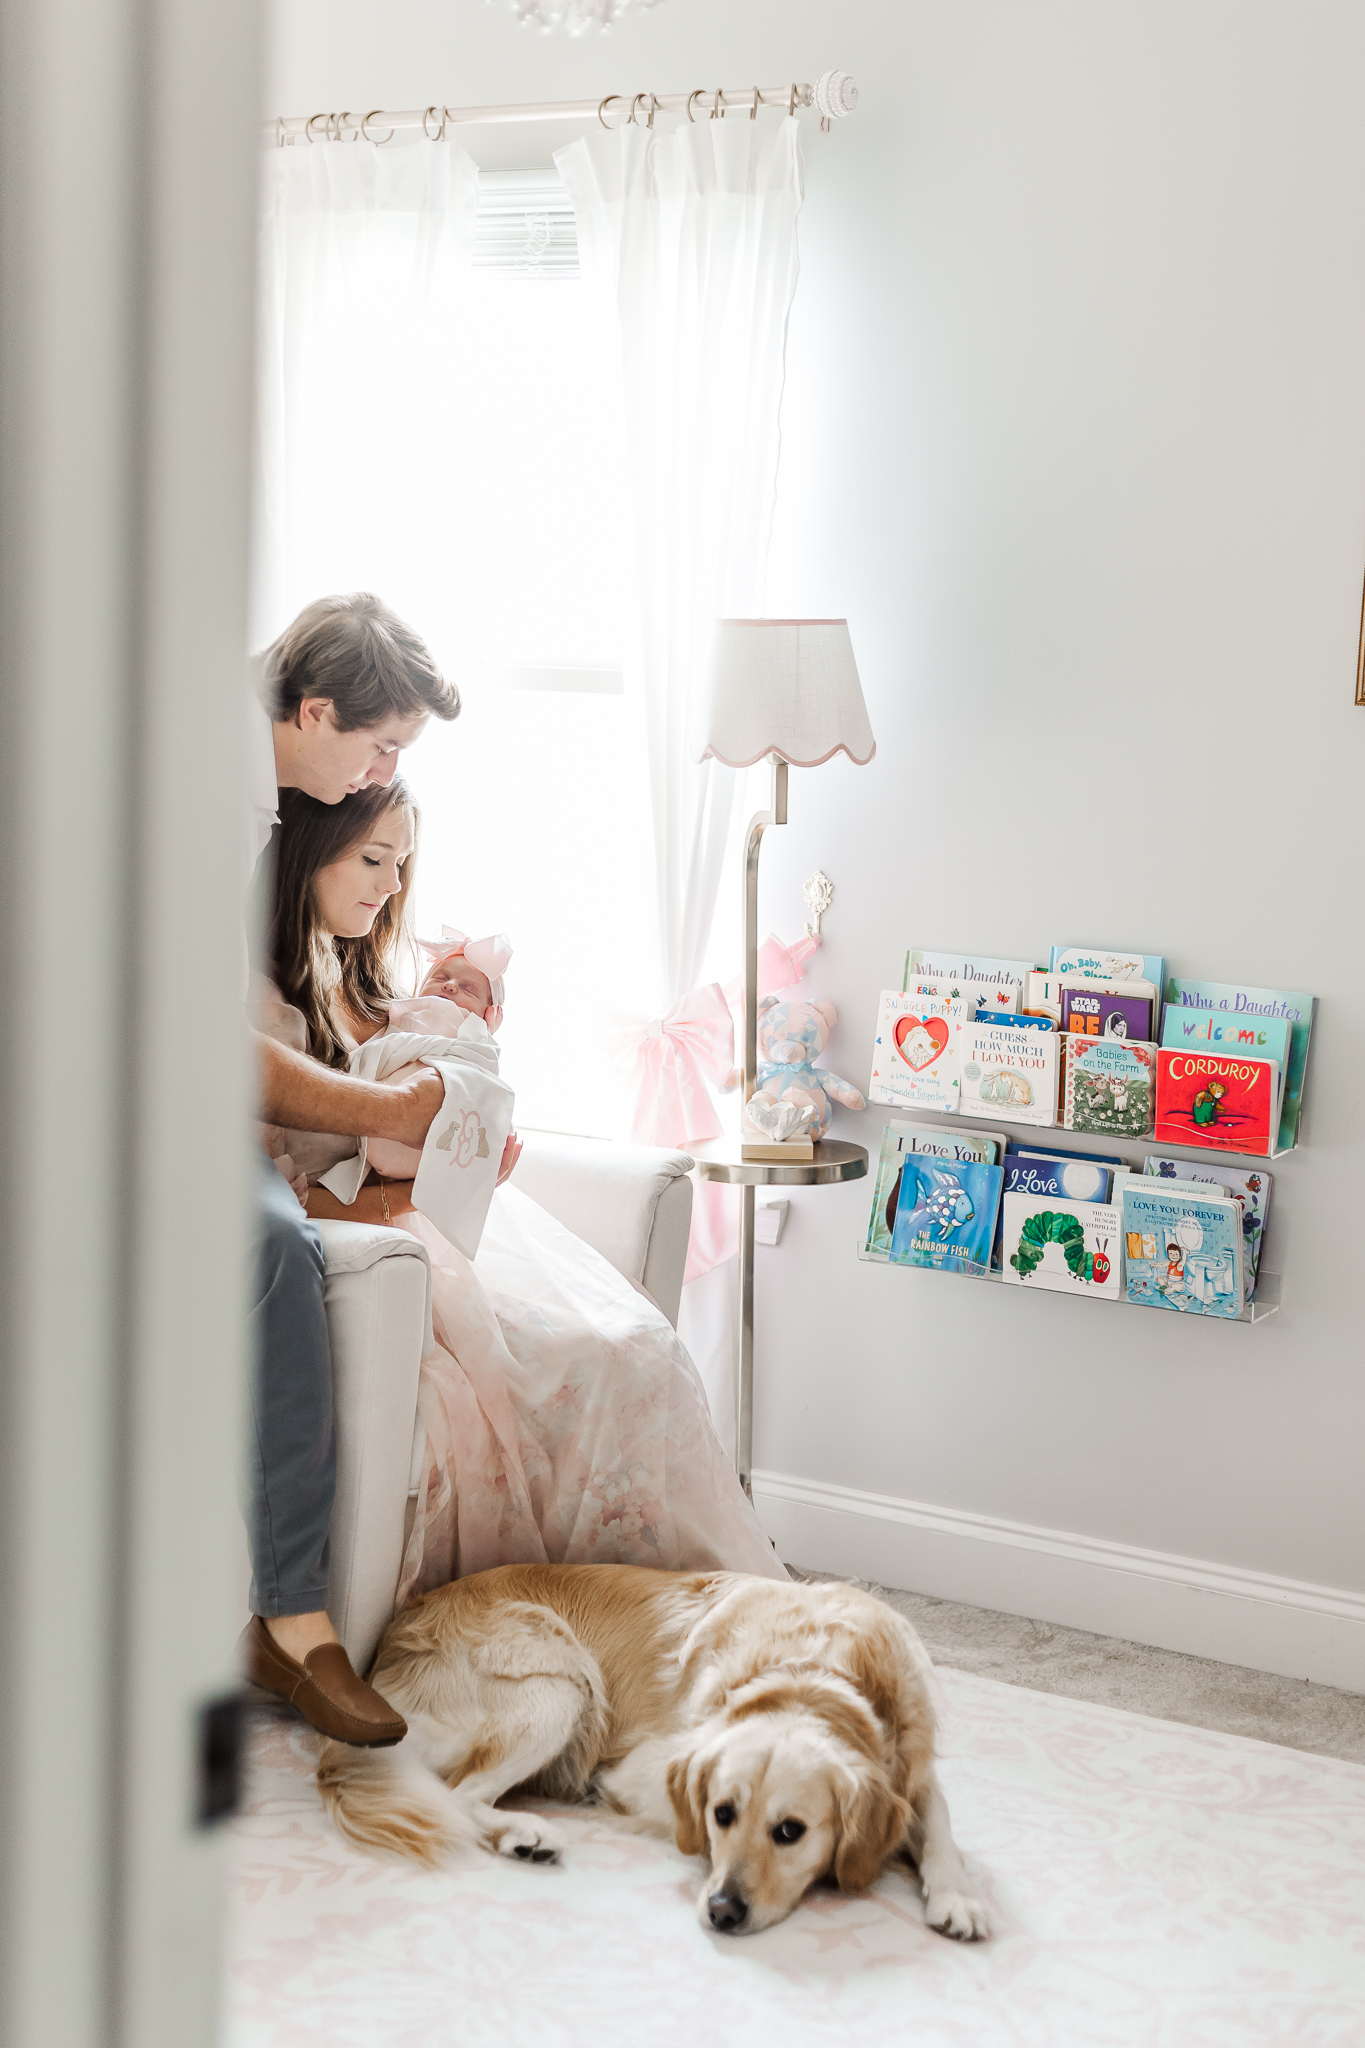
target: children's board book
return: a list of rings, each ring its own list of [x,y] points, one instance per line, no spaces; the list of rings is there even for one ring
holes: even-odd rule
[[[1203,1011],[1190,1007],[1168,1005],[1164,1015],[1161,1044],[1165,1048],[1220,1052],[1226,1055],[1276,1060],[1282,1072],[1286,1072],[1291,1041],[1291,1025],[1286,1018],[1240,1018],[1220,1012]]]
[[[899,1198],[896,1210],[890,1258],[894,1262],[961,1273],[979,1274],[987,1270],[1003,1178],[1001,1167],[968,1161],[949,1163],[904,1154]]]
[[[1172,1007],[1199,1010],[1242,1019],[1285,1018],[1291,1026],[1290,1044],[1279,1119],[1277,1149],[1289,1148],[1297,1143],[1301,1114],[1305,1072],[1315,1012],[1315,998],[1303,992],[1275,990],[1196,980],[1173,975],[1165,985],[1168,1017]]]
[[[997,1163],[1005,1148],[1005,1135],[976,1132],[965,1128],[957,1131],[890,1121],[884,1128],[865,1250],[874,1256],[889,1257],[904,1156],[944,1159],[952,1164],[962,1159],[987,1164]]]
[[[1197,1196],[1162,1187],[1160,1180],[1134,1176],[1123,1186],[1122,1201],[1128,1301],[1188,1313],[1232,1319],[1240,1315],[1244,1300],[1243,1242],[1240,1207],[1234,1200],[1211,1193]]]
[[[1030,975],[1026,984],[1022,1008],[1029,1014],[1046,1018],[1059,1028],[1061,1020],[1061,996],[1062,981],[1060,977],[1035,970]]]
[[[959,1109],[960,1078],[959,1050],[964,1008],[962,999],[919,996],[896,991],[882,992],[868,1094],[872,1102],[943,1112],[955,1112]]]
[[[1149,956],[1114,949],[1053,946],[1050,953],[1049,971],[1073,983],[1085,980],[1119,983],[1142,981],[1151,984],[1153,993],[1159,994],[1164,984],[1165,965],[1163,956]]]
[[[1160,1181],[1164,1189],[1175,1183],[1204,1192],[1224,1192],[1241,1205],[1241,1221],[1246,1299],[1254,1295],[1274,1176],[1264,1171],[1245,1172],[1219,1162],[1216,1166],[1197,1161],[1162,1157],[1154,1154],[1146,1158],[1144,1173]]]
[[[1063,984],[1061,991],[1061,1029],[1067,1033],[1127,1039],[1146,1042],[1153,1039],[1152,1021],[1155,1004],[1154,997],[1125,994],[1121,985],[1106,987]]]
[[[961,1108],[968,1115],[1053,1128],[1056,1122],[1058,1033],[1023,1029],[1017,1026],[974,1022],[964,1025],[961,1043]]]
[[[1008,1151],[1003,1162],[1005,1173],[1004,1194],[1019,1193],[1074,1201],[1106,1203],[1110,1198],[1114,1169],[1108,1165],[1084,1159],[1053,1157]]]
[[[1121,1213],[1115,1206],[1014,1192],[1003,1199],[1004,1279],[1008,1282],[1111,1301],[1122,1298]]]
[[[937,998],[953,997],[962,1000],[964,1020],[975,1015],[983,991],[981,985],[946,977],[921,976],[912,972],[902,992],[909,995]]]
[[[913,949],[907,953],[903,982],[908,990],[913,978],[930,978],[948,984],[949,993],[959,990],[964,996],[975,993],[979,1007],[1015,1012],[1022,1007],[1022,999],[1028,976],[1033,970],[1033,963],[985,958],[974,959],[969,956]]]
[[[1155,1134],[1160,1142],[1253,1155],[1270,1155],[1279,1121],[1280,1068],[1274,1060],[1241,1059],[1162,1048],[1157,1054],[1157,1096]]]
[[[1075,1159],[1107,1165],[1117,1170],[1127,1164],[1122,1154],[1082,1153],[1053,1150],[1036,1142],[1010,1140],[1007,1148],[1010,1153],[1026,1157],[1054,1159],[1066,1161]]]
[[[1063,1126],[1068,1129],[1099,1134],[1144,1137],[1153,1131],[1157,1050],[1153,1045],[1104,1037],[1090,1038],[1073,1035],[1068,1037],[1063,1100]]]
[[[974,1021],[981,1023],[995,1023],[1018,1027],[1051,1030],[1057,1028],[1048,1016],[978,1009]]]

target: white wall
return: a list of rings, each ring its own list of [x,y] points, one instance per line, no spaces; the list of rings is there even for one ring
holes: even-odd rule
[[[845,66],[863,89],[859,112],[827,138],[807,123],[807,183],[769,610],[849,615],[879,746],[875,764],[792,776],[791,826],[764,843],[764,921],[794,931],[803,877],[823,865],[838,891],[809,987],[842,1006],[829,1064],[865,1083],[876,998],[910,943],[1043,958],[1050,941],[1139,945],[1191,973],[1312,989],[1321,999],[1305,1146],[1280,1165],[1266,1264],[1284,1274],[1284,1311],[1263,1327],[1214,1327],[857,1263],[866,1186],[801,1196],[780,1249],[760,1255],[756,1464],[778,1474],[1365,1593],[1358,1473],[1365,1415],[1358,1303],[1361,1104],[1356,1067],[1365,989],[1355,931],[1365,714],[1351,705],[1365,538],[1365,159],[1365,12],[1353,4],[1212,0],[867,0],[855,9],[802,0],[672,0],[601,39],[533,38],[476,0],[279,0],[270,113],[771,83]],[[973,1596],[1047,1611],[1047,1593],[1015,1594],[986,1575]],[[527,157],[527,139],[488,130],[501,163]],[[837,1122],[875,1150],[880,1114]]]

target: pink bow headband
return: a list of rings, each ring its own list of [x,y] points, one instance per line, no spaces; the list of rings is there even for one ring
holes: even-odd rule
[[[419,939],[418,943],[434,965],[446,959],[462,955],[476,969],[488,977],[493,1003],[501,1009],[505,1000],[504,973],[512,957],[512,948],[506,933],[501,933],[471,940],[457,929],[443,924],[441,940]]]

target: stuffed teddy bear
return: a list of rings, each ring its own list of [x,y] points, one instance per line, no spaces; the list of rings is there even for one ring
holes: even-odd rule
[[[759,1004],[757,1029],[759,1061],[755,1099],[809,1106],[815,1111],[801,1135],[821,1138],[829,1128],[832,1113],[830,1098],[851,1109],[865,1108],[864,1097],[851,1084],[811,1063],[823,1049],[837,1021],[837,1011],[831,1002],[780,1001],[770,996]]]

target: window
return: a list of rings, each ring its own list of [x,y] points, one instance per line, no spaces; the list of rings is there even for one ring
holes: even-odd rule
[[[326,285],[310,274],[306,332],[284,373],[294,392],[281,530],[265,532],[273,582],[262,642],[321,592],[373,589],[416,627],[463,693],[464,713],[451,727],[435,723],[402,762],[423,814],[415,896],[418,930],[508,931],[514,948],[502,1040],[521,1125],[609,1135],[628,1128],[629,1096],[606,1050],[615,1023],[660,1010],[655,926],[655,864],[644,740],[621,677],[636,613],[630,479],[624,455],[615,324],[580,275],[573,215],[558,177],[536,171],[481,174],[473,264],[442,272],[421,299],[413,286],[413,214],[373,215],[353,241],[328,226]],[[738,853],[721,894],[711,971],[722,975],[738,964]]]

